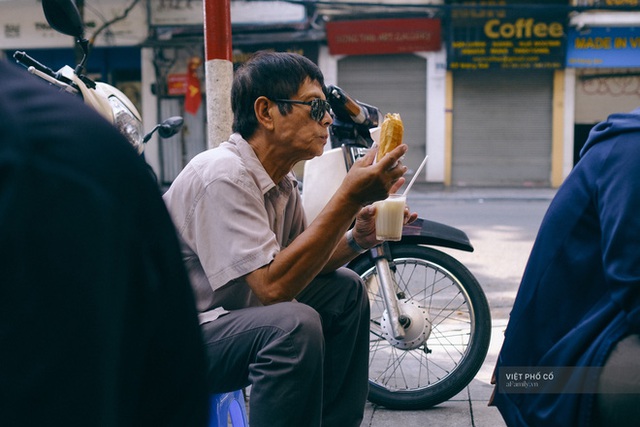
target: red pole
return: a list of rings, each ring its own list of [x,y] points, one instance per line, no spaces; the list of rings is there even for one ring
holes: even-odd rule
[[[207,61],[215,59],[222,59],[232,61],[232,38],[230,12],[230,0],[204,0],[204,29],[206,56]]]
[[[230,0],[203,0],[204,16],[205,66],[207,110],[208,132],[208,146],[212,148],[227,140],[231,132],[233,116],[232,118],[230,95],[233,76]]]

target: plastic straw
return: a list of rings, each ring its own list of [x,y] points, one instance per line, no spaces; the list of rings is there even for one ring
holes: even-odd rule
[[[403,196],[407,196],[408,193],[410,189],[416,180],[419,174],[425,165],[429,156],[427,154],[416,171],[413,177],[406,188],[403,193]]]

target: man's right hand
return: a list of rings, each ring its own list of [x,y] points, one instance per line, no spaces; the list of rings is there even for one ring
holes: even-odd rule
[[[347,174],[342,184],[350,199],[362,206],[367,205],[375,201],[385,199],[390,194],[395,192],[404,184],[405,180],[403,176],[407,172],[407,167],[400,162],[401,157],[407,152],[408,148],[406,144],[402,144],[374,163],[374,161],[377,150],[375,145],[368,151],[366,155],[356,161]]]

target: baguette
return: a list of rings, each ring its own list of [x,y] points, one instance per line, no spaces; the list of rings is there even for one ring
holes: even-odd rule
[[[398,113],[387,113],[381,126],[380,135],[380,141],[377,154],[377,158],[378,160],[401,144],[403,139],[404,126],[400,116]]]

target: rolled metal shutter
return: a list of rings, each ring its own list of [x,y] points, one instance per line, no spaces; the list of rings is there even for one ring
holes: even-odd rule
[[[185,114],[181,99],[175,98],[161,98],[160,105],[161,117],[182,116],[184,120],[184,130],[171,138],[165,139],[159,139],[161,152],[161,180],[164,185],[170,184],[177,176],[192,158],[201,152],[207,150],[206,119],[206,101],[203,97],[202,103],[196,115],[189,114]]]
[[[353,97],[360,101],[378,107],[383,115],[387,113],[400,113],[404,126],[404,141],[409,147],[409,152],[404,161],[410,170],[417,169],[425,155],[426,145],[426,59],[412,54],[348,56],[338,61],[338,85]]]
[[[452,184],[459,186],[546,186],[550,185],[551,159],[553,71],[501,71],[485,72],[453,72],[453,136],[452,159]]]

